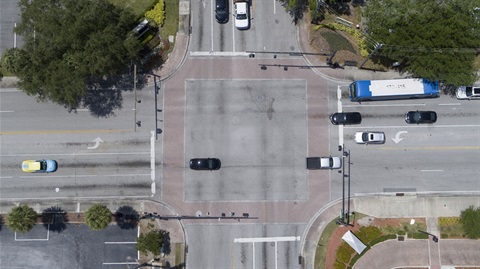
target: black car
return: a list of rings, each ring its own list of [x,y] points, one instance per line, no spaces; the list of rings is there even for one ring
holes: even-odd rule
[[[338,113],[335,113],[331,115],[330,116],[330,120],[332,124],[337,125],[341,124],[343,125],[356,124],[360,124],[362,120],[361,114],[358,112],[342,112]]]
[[[215,13],[215,17],[218,23],[227,23],[229,19],[229,9],[228,0],[216,0],[216,6]]]
[[[410,124],[431,123],[435,123],[437,119],[437,115],[436,112],[432,111],[420,111],[416,110],[418,111],[410,111],[405,114],[405,119],[406,123]]]
[[[219,170],[221,166],[221,162],[219,159],[215,158],[195,158],[190,160],[190,168],[194,170]]]

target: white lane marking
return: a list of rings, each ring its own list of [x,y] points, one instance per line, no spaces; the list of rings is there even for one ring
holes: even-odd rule
[[[190,56],[194,57],[197,56],[209,56],[228,57],[234,57],[238,56],[243,57],[248,57],[249,55],[249,53],[243,52],[238,52],[232,51],[234,52],[218,51],[209,51],[211,52],[203,51],[192,51],[194,52],[190,52]],[[235,42],[235,41],[236,40],[232,41]]]
[[[337,108],[338,112],[342,112],[342,107],[341,96],[342,98],[341,90],[341,86],[337,86]],[[344,132],[343,125],[339,125],[339,145],[343,146],[344,140]]]
[[[445,170],[421,170],[421,172],[442,172]]]
[[[17,38],[15,30],[14,32],[13,30],[14,34],[14,42],[13,47],[16,48],[17,46]],[[14,30],[17,26],[17,23],[14,23]]]
[[[388,107],[397,106],[401,107],[405,106],[426,106],[426,104],[371,104],[373,105],[367,104],[357,104],[353,105],[345,105],[345,107]]]
[[[345,126],[345,128],[352,129],[372,129],[393,128],[429,128],[433,127],[438,128],[461,128],[459,127],[465,128],[476,127],[480,127],[480,125],[440,125],[430,124],[426,124],[424,125],[412,125],[392,126]]]
[[[88,109],[76,109],[77,112],[87,112],[91,110]]]
[[[150,165],[151,171],[151,178],[152,182],[151,189],[151,194],[152,198],[154,196],[156,192],[155,181],[155,132],[153,131],[151,131],[151,135],[150,142],[151,143],[150,156],[151,161]]]
[[[0,111],[0,113],[11,113],[15,111],[13,111]]]
[[[77,202],[77,206],[76,211],[78,213],[80,213],[80,209],[81,203],[79,202]]]
[[[22,176],[19,178],[23,179],[40,178],[71,178],[90,177],[109,177],[128,176],[135,176],[133,177],[140,176],[148,176],[151,174],[112,174],[110,175],[75,175],[55,176],[51,175],[39,176],[33,176],[35,175],[29,176]]]
[[[87,196],[76,196],[75,199],[79,200],[83,199],[84,200],[90,201],[94,199],[105,199],[120,198],[143,199],[150,198],[150,196],[138,196],[132,195],[133,196],[124,195],[120,196],[114,195],[110,196],[91,196],[93,197]],[[40,200],[44,200],[48,201],[53,199],[50,197],[10,197],[8,198],[0,197],[0,201],[23,201]],[[55,197],[55,199],[60,200],[70,200],[73,198],[69,196],[65,196],[63,197]]]
[[[407,131],[401,131],[397,132],[394,138],[390,138],[397,144],[401,141],[404,139],[399,137],[401,136],[399,135],[403,134],[407,134],[409,132]]]
[[[450,106],[461,105],[461,103],[448,103],[446,104],[439,104],[437,105],[444,106]]]
[[[8,176],[4,177],[0,177],[0,179],[9,179],[14,177],[11,176]]]
[[[97,155],[146,155],[151,153],[149,152],[121,152],[119,153],[59,153],[47,154],[50,156],[78,156]],[[41,154],[27,154],[7,155],[0,155],[2,157],[13,157],[40,156],[45,156],[45,153]]]
[[[234,238],[234,243],[258,243],[277,242],[285,242],[296,241],[300,241],[300,236],[290,236],[288,237],[269,237],[249,238]]]
[[[275,6],[276,0],[272,0],[273,4],[273,14],[276,14],[276,4]]]
[[[106,244],[135,244],[138,242],[103,242]]]
[[[15,88],[0,88],[0,93],[21,93],[22,91]]]
[[[138,265],[138,262],[115,262],[117,263],[113,262],[109,262],[111,263],[101,263],[104,265]]]
[[[214,26],[213,16],[214,18],[214,1],[211,1],[211,17],[210,15],[211,19],[211,50],[213,53],[214,49],[214,32],[213,34],[214,29],[213,24]]]
[[[93,149],[97,149],[99,147],[100,143],[101,143],[105,142],[99,137],[98,137],[92,141],[96,144],[94,146],[88,147],[86,148],[90,150]]]

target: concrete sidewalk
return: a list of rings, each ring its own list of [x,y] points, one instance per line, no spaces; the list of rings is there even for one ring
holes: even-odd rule
[[[351,212],[358,212],[378,218],[399,218],[418,217],[427,218],[427,222],[428,232],[439,236],[438,229],[436,225],[436,219],[441,216],[445,217],[454,216],[459,216],[461,211],[472,205],[476,207],[480,207],[480,196],[478,193],[462,194],[450,194],[422,194],[401,196],[377,194],[374,196],[359,196],[351,198]],[[455,256],[451,255],[451,251],[447,252],[449,249],[454,250],[456,249],[447,247],[441,250],[440,244],[434,244],[430,239],[425,243],[410,243],[413,244],[428,244],[430,251],[425,252],[421,255],[411,256],[405,266],[411,264],[427,266],[431,266],[431,268],[439,268],[444,263],[448,263],[445,265],[480,265],[480,259],[466,255],[472,244],[476,244],[480,247],[480,241],[476,240],[456,240],[457,250],[462,248],[461,242],[466,243],[464,255]],[[323,207],[312,219],[308,225],[302,241],[302,248],[304,260],[303,268],[314,269],[314,259],[318,241],[324,229],[329,222],[339,217],[339,215],[342,205],[340,199]],[[361,259],[369,259],[366,255],[359,260],[359,264],[371,264]],[[370,259],[381,260],[377,255]],[[423,264],[426,259],[430,263]],[[412,260],[418,256],[418,261]],[[383,254],[382,257],[390,257]],[[455,264],[449,262],[453,260]],[[384,268],[382,267],[372,267],[375,268]],[[362,266],[358,268],[367,268]],[[454,260],[450,257],[455,257]]]

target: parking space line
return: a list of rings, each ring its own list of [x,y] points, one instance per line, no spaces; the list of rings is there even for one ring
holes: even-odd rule
[[[111,245],[116,244],[135,244],[138,242],[103,242],[106,244],[113,244]]]
[[[40,239],[17,239],[17,232],[15,232],[14,239],[14,241],[24,241],[22,242],[31,241],[48,241],[49,239],[49,230],[50,230],[49,228],[50,224],[47,224],[47,234],[46,238]]]

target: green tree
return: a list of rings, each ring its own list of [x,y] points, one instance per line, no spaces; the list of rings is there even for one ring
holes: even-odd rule
[[[12,231],[17,232],[25,233],[33,228],[37,221],[38,215],[32,208],[25,204],[18,205],[20,206],[12,208],[10,212],[7,217],[6,226],[10,228]]]
[[[141,47],[140,42],[129,34],[135,23],[133,14],[128,10],[123,10],[103,0],[21,0],[19,4],[21,12],[21,19],[15,30],[24,38],[24,45],[21,50],[16,73],[19,80],[18,87],[30,95],[36,96],[40,101],[49,100],[71,109],[77,108],[85,95],[89,79],[113,75],[122,73],[136,56]]]
[[[464,232],[467,237],[471,239],[476,239],[480,238],[480,207],[474,208],[474,206],[473,205],[462,211],[461,210],[460,221],[463,227]]]
[[[147,252],[151,252],[153,255],[158,256],[160,253],[162,247],[164,246],[165,240],[169,233],[167,231],[163,230],[153,230],[145,234],[140,234],[140,235],[137,239],[137,250],[145,254],[147,254]]]
[[[93,204],[85,213],[85,221],[87,226],[93,230],[101,230],[106,228],[111,221],[112,219],[112,213],[105,205],[97,204]]]
[[[372,0],[367,2],[364,15],[367,19],[368,32],[372,38],[383,45],[376,55],[382,56],[382,59],[388,59],[392,62],[396,61],[401,62],[404,70],[416,76],[438,81],[443,81],[447,84],[460,85],[472,84],[476,79],[476,71],[474,67],[475,49],[480,47],[480,39],[475,33],[474,29],[480,28],[480,20],[476,20],[473,12],[476,0],[445,0],[441,1],[429,0]]]
[[[157,25],[162,26],[165,18],[165,7],[164,0],[159,0],[157,4],[154,7],[154,8],[150,10],[145,13],[145,17],[154,20]]]

